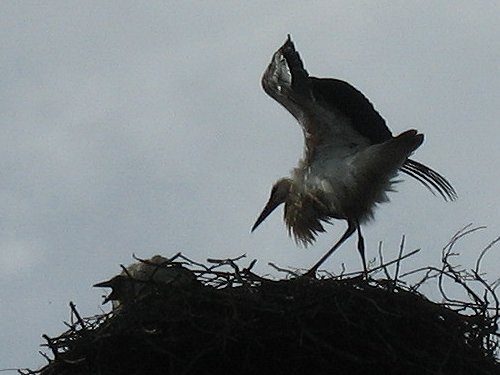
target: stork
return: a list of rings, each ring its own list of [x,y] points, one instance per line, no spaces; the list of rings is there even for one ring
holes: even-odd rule
[[[311,77],[307,72],[289,34],[286,42],[274,54],[262,78],[262,85],[265,92],[290,112],[301,125],[305,140],[304,155],[289,177],[281,178],[274,184],[268,201],[252,228],[252,232],[279,206],[284,203],[284,220],[289,232],[296,242],[305,246],[312,244],[319,233],[325,232],[324,224],[336,219],[347,220],[347,229],[338,241],[305,275],[312,276],[329,256],[356,232],[358,237],[357,248],[360,253],[365,275],[367,271],[364,240],[361,231],[361,225],[373,218],[375,205],[388,201],[387,191],[394,191],[395,177],[402,172],[416,179],[435,194],[439,194],[447,201],[455,200],[457,195],[451,184],[437,172],[409,157],[423,142],[424,136],[412,128],[394,137],[386,125],[385,121],[366,97],[349,83],[338,79]]]
[[[95,287],[103,287],[112,289],[111,293],[105,298],[103,304],[111,301],[113,308],[115,311],[134,302],[154,293],[158,288],[170,286],[185,287],[197,283],[196,276],[188,269],[179,264],[171,262],[169,259],[160,255],[156,255],[149,259],[142,259],[136,258],[138,261],[126,267],[122,266],[122,272],[108,280],[92,285]]]

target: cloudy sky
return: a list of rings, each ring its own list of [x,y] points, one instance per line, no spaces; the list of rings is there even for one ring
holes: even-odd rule
[[[302,152],[302,132],[292,117],[260,89],[260,78],[273,53],[290,32],[310,74],[345,79],[368,95],[395,134],[413,127],[424,133],[427,139],[414,157],[441,172],[456,186],[460,200],[447,204],[411,180],[400,184],[390,203],[378,208],[376,220],[364,229],[368,255],[374,258],[379,241],[383,241],[387,259],[395,255],[402,235],[407,234],[407,250],[422,248],[421,253],[406,264],[407,269],[438,262],[441,248],[455,232],[468,223],[489,227],[461,242],[459,263],[471,267],[480,250],[500,233],[498,208],[500,100],[500,2],[316,1],[307,6],[302,2],[219,2],[43,1],[1,1],[0,6],[0,290],[0,367],[38,367],[46,362],[38,353],[41,334],[60,335],[69,316],[68,301],[74,301],[82,315],[99,314],[103,291],[90,286],[120,271],[119,264],[130,264],[132,252],[144,258],[157,253],[169,256],[179,251],[200,262],[208,257],[233,257],[246,253],[249,260],[258,259],[256,271],[275,274],[267,262],[306,269],[345,231],[345,223],[339,221],[307,251],[290,241],[277,211],[252,235],[248,231],[267,199],[272,183],[293,168]],[[359,270],[360,262],[352,239],[324,265],[336,273],[344,262],[350,270]],[[486,258],[484,270],[494,279],[499,276],[500,249],[494,249]]]

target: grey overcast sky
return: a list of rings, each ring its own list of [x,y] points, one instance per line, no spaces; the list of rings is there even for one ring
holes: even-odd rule
[[[272,55],[290,32],[310,74],[347,80],[366,94],[396,133],[415,127],[427,137],[414,158],[437,169],[455,185],[460,200],[447,204],[410,179],[400,184],[390,203],[378,207],[375,221],[364,228],[369,257],[376,257],[378,242],[383,240],[386,258],[395,257],[402,234],[407,234],[407,249],[423,248],[420,254],[404,265],[408,268],[438,263],[441,248],[456,231],[470,222],[489,228],[462,241],[458,263],[471,267],[480,250],[500,233],[499,201],[500,51],[500,1],[314,1],[190,2],[154,1],[122,1],[0,1],[0,286],[0,367],[37,367],[45,363],[38,352],[42,334],[59,335],[69,317],[68,302],[73,300],[83,316],[100,313],[103,291],[90,286],[120,271],[119,264],[130,264],[132,252],[144,258],[159,253],[169,257],[179,251],[196,260],[247,254],[249,260],[258,259],[256,271],[275,274],[266,262],[300,268],[310,267],[346,228],[339,221],[308,250],[297,247],[288,237],[278,210],[252,235],[249,230],[268,197],[272,183],[294,167],[302,152],[302,132],[292,117],[260,89],[260,77]],[[344,262],[351,271],[361,267],[354,240],[348,241],[323,267],[337,273]],[[494,279],[499,277],[500,249],[495,249],[486,257],[484,270]]]

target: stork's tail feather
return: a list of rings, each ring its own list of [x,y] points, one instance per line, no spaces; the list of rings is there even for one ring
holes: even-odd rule
[[[401,168],[402,172],[416,179],[434,194],[439,194],[447,201],[454,201],[457,197],[457,193],[453,187],[442,175],[428,167],[418,162],[411,159],[407,159]]]

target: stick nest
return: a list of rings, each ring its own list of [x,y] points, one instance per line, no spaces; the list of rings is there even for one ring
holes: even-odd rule
[[[416,290],[400,281],[388,278],[376,280],[358,275],[350,277],[342,276],[315,279],[299,277],[276,281],[257,276],[251,270],[253,263],[242,269],[237,265],[242,259],[213,261],[207,265],[193,262],[179,255],[171,261],[189,268],[197,277],[197,282],[187,285],[158,285],[154,292],[112,312],[88,318],[80,317],[75,306],[71,304],[74,319],[67,332],[56,338],[45,337],[53,357],[46,366],[37,371],[23,370],[23,374],[57,375],[118,374],[429,374],[500,374],[500,364],[496,361],[498,309],[487,284],[481,297],[469,286],[468,274],[450,265],[448,259],[452,253],[450,246],[441,269],[428,268],[423,271],[425,280],[448,278],[464,287],[471,300],[465,303],[446,298],[440,303],[431,302]]]

